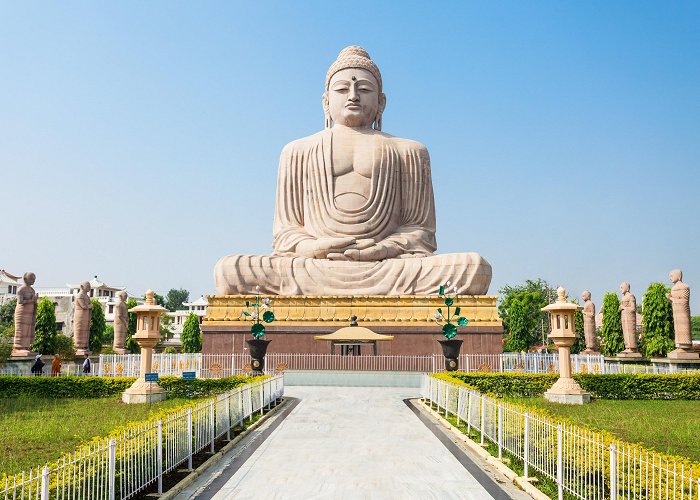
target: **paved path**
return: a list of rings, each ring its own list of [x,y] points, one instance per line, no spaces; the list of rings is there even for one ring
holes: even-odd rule
[[[278,499],[302,498],[355,499],[493,499],[487,491],[459,462],[402,400],[416,396],[416,389],[356,387],[287,387],[285,395],[301,399],[291,413],[231,476],[223,465],[209,477],[181,494],[178,498],[207,498],[222,499],[245,498]],[[214,480],[207,492],[203,488]]]

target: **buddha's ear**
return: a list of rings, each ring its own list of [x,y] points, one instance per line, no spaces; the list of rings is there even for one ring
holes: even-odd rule
[[[380,93],[378,100],[378,107],[377,114],[375,118],[375,124],[374,126],[375,130],[382,131],[382,116],[385,109],[386,103],[386,96],[384,93]]]
[[[330,129],[332,126],[332,120],[330,116],[328,96],[327,92],[322,93],[322,106],[323,108],[325,121],[324,126],[326,129]]]

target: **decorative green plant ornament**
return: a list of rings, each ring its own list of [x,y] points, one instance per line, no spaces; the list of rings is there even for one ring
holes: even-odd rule
[[[256,286],[255,298],[253,302],[247,301],[245,303],[245,309],[243,312],[244,317],[252,321],[251,332],[252,336],[256,339],[259,339],[263,337],[265,333],[265,327],[262,323],[272,323],[274,320],[274,313],[270,310],[271,306],[271,300],[268,298],[261,298],[260,293],[260,287]]]
[[[449,290],[450,281],[439,287],[438,295],[444,298],[444,303],[447,307],[447,313],[445,317],[442,308],[438,308],[434,316],[438,324],[441,324],[442,320],[447,322],[442,326],[442,333],[445,338],[449,340],[453,339],[456,336],[458,327],[469,325],[467,317],[459,316],[461,308],[457,306],[451,312],[451,308],[454,304],[454,298],[445,290]],[[457,288],[456,285],[453,289],[453,294],[457,294]]]

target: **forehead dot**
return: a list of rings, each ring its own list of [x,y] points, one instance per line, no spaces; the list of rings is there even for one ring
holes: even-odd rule
[[[354,76],[353,75],[351,79],[354,81],[356,81],[356,77]]]

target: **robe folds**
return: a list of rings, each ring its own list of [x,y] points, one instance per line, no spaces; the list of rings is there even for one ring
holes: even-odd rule
[[[486,293],[491,280],[491,265],[476,253],[433,254],[436,249],[434,201],[428,152],[422,144],[375,131],[369,139],[374,157],[369,195],[364,205],[354,210],[341,209],[335,205],[334,179],[332,168],[333,133],[330,129],[288,144],[281,153],[278,176],[277,199],[273,227],[273,254],[268,256],[229,255],[220,259],[213,270],[218,295],[245,294],[252,293],[258,285],[262,293],[277,295],[424,295],[436,293],[439,286],[449,280],[457,287],[459,294],[482,295]],[[301,241],[326,237],[347,237],[362,239],[370,238],[399,247],[401,253],[398,257],[374,262],[338,261],[305,257],[296,253],[296,247]]]

